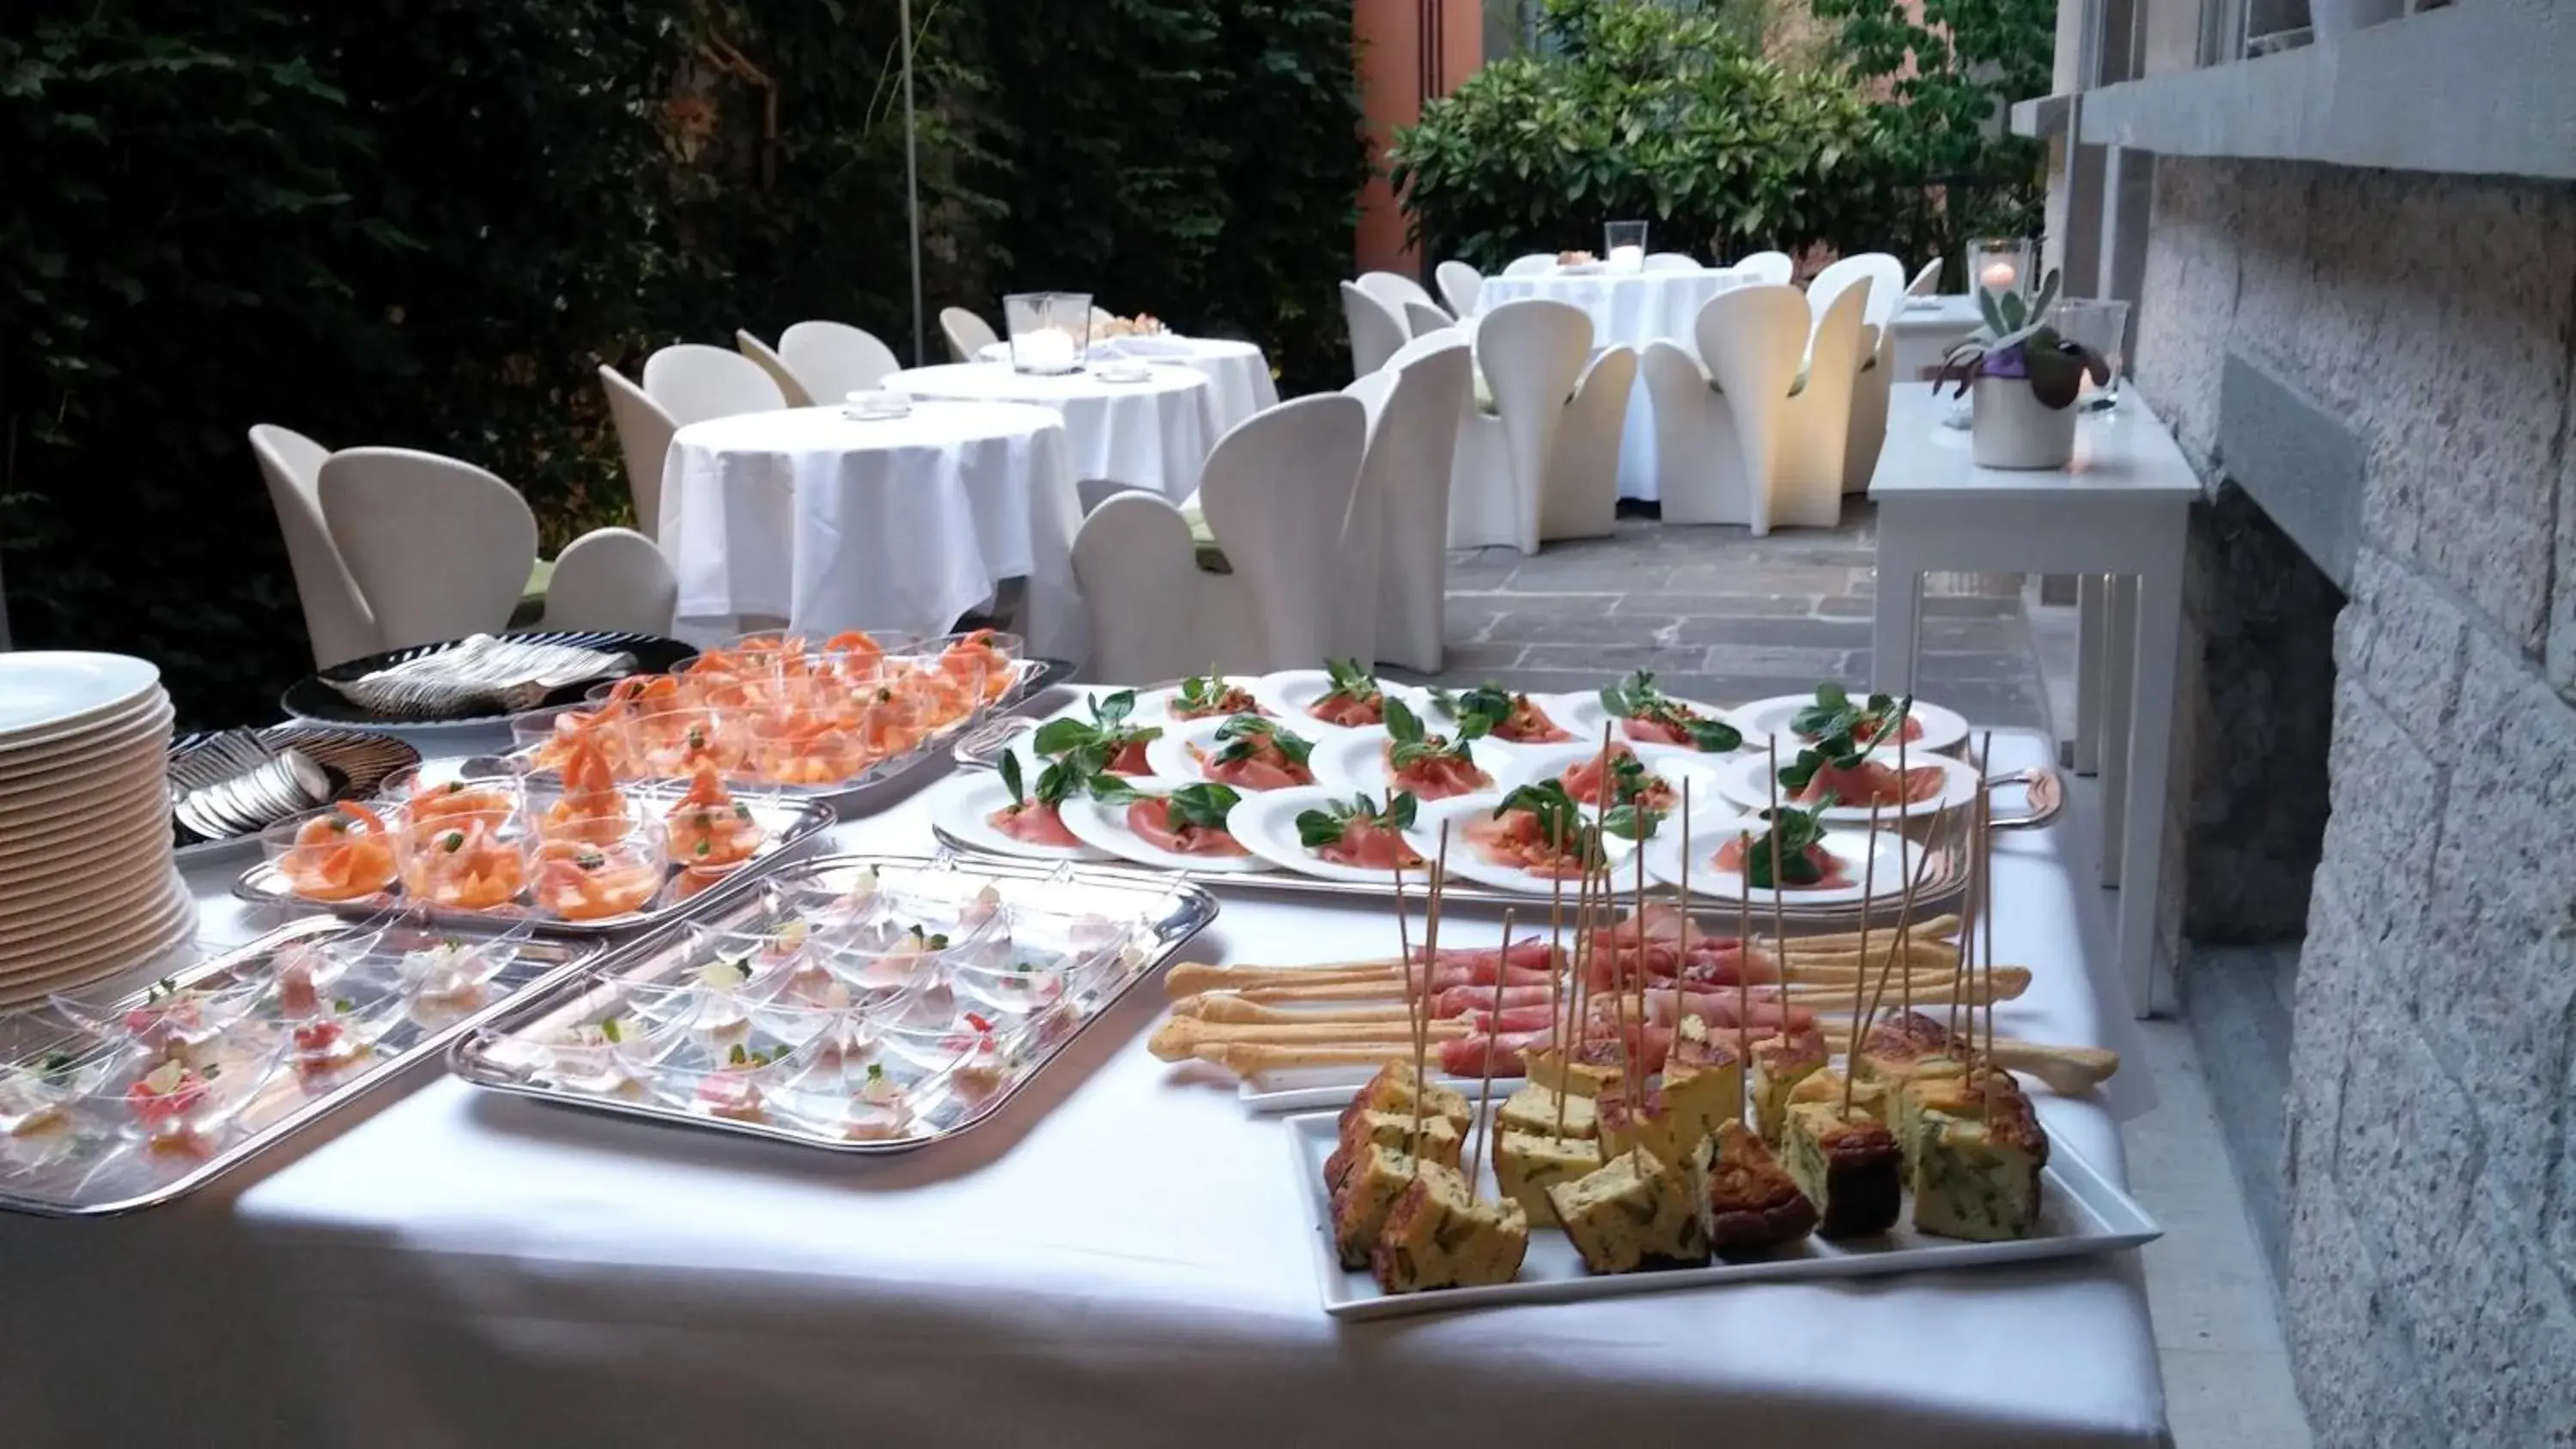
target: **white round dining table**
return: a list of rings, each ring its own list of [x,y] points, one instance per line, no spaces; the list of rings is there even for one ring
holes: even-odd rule
[[[1213,396],[1219,435],[1280,401],[1267,357],[1257,345],[1239,340],[1189,337],[1168,334],[1106,339],[1093,342],[1089,352],[1094,359],[1105,357],[1183,364],[1207,377]],[[981,361],[1008,363],[1011,355],[1008,341],[988,345],[977,354]]]
[[[1001,580],[1028,579],[1026,633],[1032,653],[1079,661],[1086,656],[1087,616],[1074,584],[1070,549],[1080,513],[1062,418],[1052,409],[1022,403],[923,401],[903,417],[861,420],[834,406],[744,414],[692,424],[678,431],[667,454],[658,539],[677,575],[682,623],[782,616],[797,631],[822,634],[862,626],[934,635],[948,631],[960,615],[992,598]]]
[[[888,376],[882,386],[917,398],[1015,402],[1045,406],[1061,414],[1074,479],[1101,479],[1156,492],[1176,502],[1196,489],[1202,464],[1220,434],[1214,393],[1205,375],[1187,366],[1149,364],[1140,380],[1111,381],[1094,368],[1066,374],[1025,374],[1004,363],[976,362],[908,369]]]

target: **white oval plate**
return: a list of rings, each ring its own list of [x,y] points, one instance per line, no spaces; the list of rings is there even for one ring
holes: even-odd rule
[[[1733,713],[1732,720],[1751,743],[1761,736],[1777,736],[1783,751],[1793,755],[1795,749],[1811,742],[1792,735],[1789,724],[1796,714],[1814,703],[1812,694],[1777,696],[1748,703]],[[1923,727],[1922,737],[1907,744],[1907,752],[1955,754],[1965,745],[1970,730],[1967,721],[1953,710],[1918,699],[1911,706],[1909,715]],[[1894,742],[1881,746],[1881,753],[1893,752]]]
[[[1882,829],[1873,840],[1866,828],[1854,830],[1829,829],[1821,844],[1840,860],[1852,883],[1844,887],[1791,889],[1783,892],[1749,888],[1741,872],[1721,869],[1714,863],[1720,850],[1741,832],[1759,840],[1769,827],[1758,815],[1746,815],[1719,821],[1713,830],[1694,829],[1689,884],[1694,897],[1704,895],[1730,901],[1750,898],[1757,907],[1767,907],[1776,893],[1784,906],[1826,906],[1862,903],[1866,885],[1873,884],[1869,856],[1875,853],[1875,898],[1879,903],[1900,900],[1907,875],[1920,853],[1900,832]],[[1645,843],[1645,863],[1648,875],[1660,883],[1679,885],[1682,850],[1678,829],[1668,826]]]
[[[1253,688],[1258,701],[1291,728],[1310,737],[1336,731],[1355,732],[1382,729],[1382,726],[1343,727],[1329,724],[1309,714],[1309,708],[1330,690],[1329,674],[1321,669],[1279,671],[1262,677]],[[1418,716],[1429,719],[1433,712],[1428,691],[1412,686],[1380,679],[1382,693],[1401,699]]]
[[[1421,804],[1417,809],[1416,826],[1407,834],[1416,851],[1428,859],[1437,859],[1440,827],[1445,822],[1450,825],[1449,869],[1460,878],[1545,899],[1556,889],[1554,879],[1517,867],[1500,865],[1487,860],[1464,838],[1463,827],[1474,815],[1491,812],[1503,801],[1501,792],[1480,792]],[[1605,850],[1616,878],[1619,865],[1636,847],[1618,836],[1605,836]],[[1568,877],[1569,899],[1574,882]]]
[[[1322,879],[1369,884],[1385,884],[1394,880],[1394,872],[1351,867],[1325,861],[1300,843],[1295,819],[1303,811],[1322,808],[1330,801],[1347,801],[1355,791],[1319,785],[1245,795],[1229,817],[1228,826],[1236,839],[1272,865]],[[1406,879],[1418,881],[1427,873],[1428,868],[1405,871]],[[1372,795],[1383,805],[1383,797]]]
[[[1937,754],[1907,760],[1908,769],[1934,769],[1944,777],[1943,789],[1933,796],[1898,807],[1879,807],[1880,820],[1921,818],[1970,804],[1982,786],[1981,772],[1961,762]],[[1772,796],[1770,755],[1739,756],[1721,765],[1717,786],[1729,802],[1749,812],[1768,808]],[[1828,822],[1847,824],[1868,822],[1872,812],[1868,806],[1837,805],[1822,810],[1821,817]],[[1782,804],[1795,804],[1783,795]]]
[[[1202,762],[1190,754],[1190,746],[1212,756],[1224,747],[1216,738],[1218,730],[1233,716],[1216,716],[1184,722],[1167,722],[1159,726],[1166,732],[1147,744],[1147,759],[1157,777],[1194,782],[1207,779]],[[1308,768],[1323,782],[1320,745],[1310,759]],[[1280,730],[1315,744],[1318,737],[1281,725]]]
[[[1127,805],[1106,803],[1087,797],[1067,801],[1059,811],[1069,830],[1090,845],[1127,860],[1171,870],[1193,872],[1256,872],[1270,869],[1272,864],[1257,853],[1243,856],[1178,855],[1159,848],[1129,828],[1125,820]],[[1142,793],[1159,794],[1197,782],[1189,779],[1130,779],[1129,784]],[[1245,802],[1267,797],[1246,795]]]
[[[1136,704],[1131,718],[1139,723],[1179,725],[1195,722],[1180,719],[1171,712],[1180,688],[1176,683],[1136,690]],[[1262,677],[1253,675],[1227,675],[1222,677],[1226,684],[1256,693]],[[1202,716],[1206,719],[1217,719],[1223,716]]]
[[[1049,860],[1106,861],[1116,858],[1108,852],[1089,846],[1060,847],[1025,842],[1003,832],[991,824],[987,817],[1009,804],[1009,793],[997,772],[979,771],[957,774],[941,784],[929,801],[934,821],[945,833],[973,849],[1011,856]],[[1024,779],[1033,785],[1035,777],[1024,775]]]
[[[1610,714],[1600,701],[1597,692],[1563,696],[1566,711],[1555,715],[1559,723],[1576,734],[1579,740],[1591,742],[1596,750],[1603,727],[1611,721]],[[1734,712],[1704,701],[1674,696],[1674,701],[1704,715],[1735,725],[1751,747],[1759,743]],[[1613,738],[1628,739],[1623,726]],[[1731,756],[1705,755],[1710,760],[1723,760]],[[1679,750],[1682,746],[1663,746]]]
[[[1346,797],[1354,792],[1382,796],[1388,793],[1390,773],[1385,758],[1388,735],[1381,727],[1364,730],[1334,730],[1317,743],[1309,763],[1319,783]],[[1468,745],[1469,759],[1500,787],[1504,770],[1513,763],[1513,752],[1480,739]]]
[[[1704,809],[1713,816],[1728,810],[1718,784],[1719,771],[1725,757],[1714,757],[1679,747],[1645,742],[1626,742],[1628,749],[1644,762],[1650,774],[1672,785],[1677,797],[1674,828],[1678,829],[1678,796],[1684,780],[1689,782],[1695,818]],[[1513,755],[1500,786],[1506,791],[1560,777],[1575,766],[1595,762],[1601,753],[1597,745],[1558,745],[1524,748]],[[1582,806],[1588,812],[1598,814],[1598,805]]]

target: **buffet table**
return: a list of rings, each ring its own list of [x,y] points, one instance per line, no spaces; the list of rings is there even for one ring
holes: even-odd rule
[[[1709,1438],[1809,1445],[2151,1445],[2162,1441],[2161,1389],[2134,1255],[1956,1274],[1698,1291],[1342,1326],[1322,1315],[1280,1120],[1245,1115],[1230,1077],[1159,1063],[1141,1045],[1163,1004],[1150,984],[1110,1013],[994,1120],[960,1140],[891,1159],[840,1159],[493,1096],[433,1073],[379,1096],[373,1118],[328,1122],[298,1160],[256,1163],[229,1185],[127,1220],[62,1222],[0,1216],[14,1309],[1,1332],[0,1416],[16,1446],[143,1441],[396,1444],[657,1443],[700,1437],[810,1444],[852,1433],[883,1443],[1534,1442],[1558,1435],[1661,1445]],[[2003,835],[1996,852],[1999,958],[2034,968],[2030,991],[1997,1013],[2001,1033],[2125,1048],[2127,1004],[2108,972],[2089,973],[2092,895],[2056,828]],[[1385,907],[1232,891],[1187,960],[1288,962],[1386,950]],[[2135,1056],[2105,1101],[2038,1100],[2057,1143],[2120,1177],[2117,1118],[2146,1103]],[[857,802],[875,813],[831,831],[831,850],[925,852],[931,789],[897,783]],[[212,938],[238,941],[256,928],[224,891],[237,862],[192,871]],[[1454,907],[1443,944],[1495,940],[1492,912]],[[1999,768],[2040,762],[2041,739],[1999,737]]]

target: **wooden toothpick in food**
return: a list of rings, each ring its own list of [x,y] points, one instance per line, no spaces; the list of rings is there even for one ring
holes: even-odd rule
[[[1773,934],[1779,969],[1779,985],[1785,990],[1791,983],[1792,973],[1789,944],[1786,936],[1781,887],[1783,863],[1777,736],[1772,736],[1769,746],[1769,768],[1766,772],[1770,803],[1768,821],[1771,862]],[[1783,1017],[1783,1035],[1787,1031]]]
[[[1906,950],[1913,908],[1934,852],[1932,842],[1938,838],[1947,814],[1936,812],[1923,849],[1917,856],[1911,873],[1903,873],[1903,888],[1895,928],[1868,1007],[1871,1018],[1884,1002],[1890,975],[1898,969],[1898,963]],[[1909,968],[1901,978],[1905,1008],[1909,1013],[1913,973]],[[1861,983],[1866,985],[1868,966],[1864,956],[1861,971]],[[1900,868],[1904,858],[1900,850]],[[1899,840],[1905,839],[1900,829]]]
[[[1851,1032],[1847,1046],[1840,1117],[1849,1120],[1858,1059],[1865,1037],[1864,990],[1855,990]],[[1869,815],[1861,915],[1862,959],[1867,960],[1867,941],[1874,890],[1876,844],[1880,815],[1880,805],[1873,799]],[[1903,939],[1901,926],[1897,936],[1899,944]]]
[[[1908,742],[1904,719],[1900,719],[1898,726],[1898,776],[1900,797],[1904,798],[1906,791]],[[1904,871],[1903,841],[1907,839],[1905,832],[1907,818],[1901,809],[1896,828],[1900,845],[1899,868],[1902,877]],[[1928,855],[1939,832],[1940,813],[1936,810],[1935,819],[1926,830],[1923,848]],[[1911,986],[1910,977],[1903,987],[1903,1010],[1911,1013]],[[1905,925],[1902,913],[1898,925],[1898,940],[1904,939]],[[1863,908],[1865,926],[1870,903],[1865,900]],[[1910,694],[1905,712],[1910,716]],[[1910,902],[1910,889],[1906,894]]]
[[[1979,795],[1979,808],[1983,825],[1979,837],[1984,855],[1984,895],[1979,916],[1979,925],[1982,937],[1981,951],[1985,974],[1983,983],[1989,998],[1987,1004],[1986,1055],[1991,1058],[1995,1034],[1992,996],[1994,963],[1993,838],[1991,797],[1981,788]],[[1993,732],[1987,730],[1980,745],[1980,769],[1990,768]]]
[[[1738,944],[1738,1035],[1739,1100],[1749,1099],[1749,976],[1753,966],[1755,951],[1750,922],[1750,881],[1751,843],[1749,833],[1739,829],[1738,836],[1740,875],[1744,888],[1739,894]],[[1785,1010],[1782,1019],[1783,1035],[1787,1034]]]
[[[1470,1121],[1472,1138],[1468,1154],[1462,1158],[1461,1169],[1472,1189],[1475,1183],[1485,1147],[1492,1137],[1489,1121],[1491,1089],[1499,1046],[1503,976],[1502,959],[1498,956],[1486,1027],[1483,1071],[1477,1102],[1476,1117]],[[1512,937],[1514,911],[1507,907],[1503,916],[1503,940],[1507,950]]]

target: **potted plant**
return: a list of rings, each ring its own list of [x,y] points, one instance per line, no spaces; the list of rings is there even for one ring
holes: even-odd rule
[[[2006,469],[2061,469],[2071,461],[2077,414],[2074,406],[2089,375],[2099,387],[2109,385],[2110,370],[2103,355],[2065,339],[2046,321],[2057,299],[2061,276],[2052,270],[2030,298],[2015,292],[1978,291],[1981,328],[1946,352],[1935,386],[1955,382],[1959,394],[1972,397],[1972,455],[1979,466]]]

